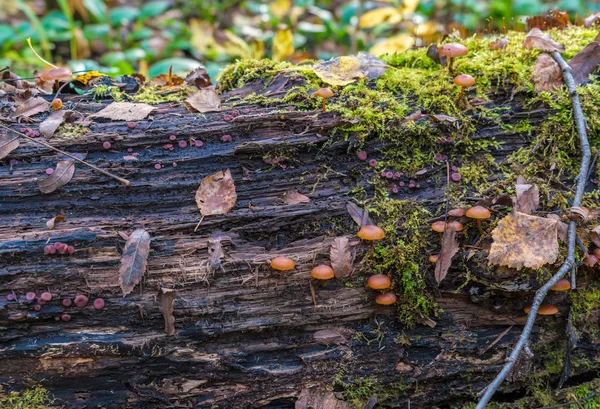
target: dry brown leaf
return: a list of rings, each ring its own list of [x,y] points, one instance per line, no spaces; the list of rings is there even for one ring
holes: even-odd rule
[[[100,111],[92,115],[92,117],[105,118],[117,121],[137,121],[145,119],[155,108],[145,103],[119,102],[113,102]]]
[[[576,85],[586,84],[589,80],[589,75],[594,72],[600,63],[600,45],[598,41],[594,41],[590,43],[582,50],[573,57],[568,63],[572,70],[572,72]]]
[[[442,56],[439,53],[439,48],[437,43],[435,43],[430,45],[427,51],[426,55],[434,61],[444,67],[446,66],[447,58],[448,57]]]
[[[119,273],[119,283],[123,292],[123,296],[129,294],[140,281],[146,270],[147,266],[147,261],[150,249],[150,244],[151,238],[148,232],[143,229],[138,229],[130,234],[123,251]]]
[[[599,247],[600,247],[600,225],[591,230],[591,239],[596,246]]]
[[[56,168],[52,174],[46,178],[38,182],[38,186],[41,192],[46,194],[54,191],[58,188],[66,184],[71,180],[73,176],[75,171],[75,167],[74,162],[68,160],[65,160],[58,162]]]
[[[330,262],[335,274],[336,278],[348,278],[352,272],[352,266],[354,259],[348,237],[343,236],[341,237],[336,237],[333,242],[330,249]]]
[[[230,170],[226,169],[225,173],[220,171],[203,179],[195,195],[195,200],[200,211],[203,216],[227,214],[235,205],[237,197],[234,181],[231,176]]]
[[[557,231],[558,239],[565,243],[567,242],[568,238],[568,224],[563,222],[560,216],[559,216],[555,214],[549,214],[548,213],[547,218],[557,221]]]
[[[559,245],[557,238],[557,221],[551,219],[533,216],[517,212],[512,212],[499,221],[497,226],[492,232],[493,241],[488,258],[490,264],[496,264],[519,270],[523,267],[537,269],[546,264],[555,262],[558,256]]]
[[[180,88],[184,81],[184,79],[176,75],[164,74],[159,74],[159,75],[152,77],[149,82],[149,85],[159,87],[175,87]]]
[[[426,114],[427,118],[428,117],[435,122],[448,122],[453,123],[458,121],[458,119],[447,115],[441,114]]]
[[[420,109],[416,111],[405,117],[404,122],[415,121],[417,121],[423,117],[422,111]]]
[[[208,239],[208,258],[210,267],[214,270],[220,269],[221,265],[221,260],[224,256],[221,242],[224,237],[223,233],[218,232],[214,232]]]
[[[186,77],[184,81],[185,85],[192,86],[199,88],[204,88],[212,85],[209,75],[205,67],[201,66],[195,69],[189,73]]]
[[[315,342],[321,345],[335,345],[344,344],[349,341],[348,336],[353,334],[355,332],[350,329],[342,327],[335,327],[316,331],[313,335]]]
[[[5,157],[12,151],[19,147],[19,137],[6,134],[7,133],[0,133],[0,159]]]
[[[534,91],[539,92],[543,91],[552,92],[557,88],[562,86],[563,82],[561,70],[558,64],[548,53],[541,53],[538,57],[532,73],[534,84]]]
[[[492,50],[498,50],[506,48],[506,47],[509,43],[509,39],[505,37],[503,37],[497,39],[490,44],[489,47]]]
[[[526,184],[525,181],[520,178],[515,187],[516,193],[516,198],[514,207],[515,211],[526,214],[530,214],[538,208],[539,204],[539,188],[535,185],[530,184]]]
[[[388,65],[373,55],[365,52],[360,52],[356,55],[344,56],[337,57],[327,61],[321,61],[313,66],[313,70],[318,77],[327,84],[337,86],[343,86],[355,82],[360,79],[364,78],[368,78],[369,80],[376,79],[388,70]]]
[[[66,219],[67,218],[63,215],[59,215],[57,216],[56,216],[46,222],[46,225],[48,229],[52,230],[55,228],[55,224],[59,222],[64,222]]]
[[[159,309],[162,314],[164,318],[165,328],[165,333],[170,336],[174,334],[175,332],[174,304],[174,300],[176,295],[176,290],[173,289],[161,288],[158,293],[158,297]]]
[[[368,214],[367,208],[363,209],[359,207],[359,206],[352,202],[348,202],[346,207],[348,212],[351,217],[360,228],[366,225],[374,225]]]
[[[283,202],[288,205],[295,205],[301,203],[308,203],[310,200],[307,196],[303,195],[298,192],[294,190],[287,190],[283,195]]]
[[[40,97],[36,97],[28,99],[17,107],[12,117],[17,117],[21,116],[28,117],[47,111],[51,105],[47,101]]]
[[[59,110],[52,114],[39,125],[39,130],[46,138],[50,138],[58,128],[65,120],[65,114],[70,111],[63,110]]]
[[[599,20],[600,22],[600,12],[598,12],[587,17],[583,20],[584,26],[587,28],[589,28],[596,24]]]
[[[442,245],[440,254],[435,266],[435,276],[438,286],[446,276],[452,262],[452,259],[458,251],[459,247],[458,241],[456,239],[456,232],[455,227],[451,223],[444,231],[442,239]]]
[[[337,399],[333,392],[321,392],[317,387],[312,389],[303,389],[300,394],[297,401],[295,403],[295,409],[352,409],[353,407],[345,402]]]
[[[584,223],[588,221],[589,219],[589,212],[586,208],[577,206],[573,206],[568,210],[567,215],[570,220],[576,220],[583,221]]]
[[[219,94],[215,91],[211,89],[204,88],[199,90],[186,99],[185,101],[195,109],[201,113],[216,111],[220,111],[221,102]]]
[[[527,48],[533,48],[548,52],[557,51],[561,53],[565,51],[564,45],[558,43],[553,40],[550,35],[543,32],[538,28],[534,28],[528,32],[522,45]]]

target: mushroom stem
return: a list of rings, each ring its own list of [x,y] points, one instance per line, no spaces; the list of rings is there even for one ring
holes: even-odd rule
[[[326,99],[324,98],[322,98],[322,112],[326,112]]]
[[[453,63],[454,57],[449,57],[449,61],[448,65],[449,73],[452,74],[453,74]]]
[[[484,234],[484,232],[481,226],[481,222],[480,219],[477,219],[477,225],[481,235],[483,236]]]
[[[465,87],[461,87],[460,93],[456,103],[457,108],[458,107],[462,98],[463,98]]]

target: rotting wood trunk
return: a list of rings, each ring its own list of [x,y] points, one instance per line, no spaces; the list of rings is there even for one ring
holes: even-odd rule
[[[441,289],[430,288],[443,312],[428,323],[405,329],[395,319],[395,308],[374,305],[374,293],[364,287],[364,275],[354,274],[347,283],[336,280],[315,289],[316,307],[309,286],[309,271],[319,262],[327,262],[333,235],[357,233],[346,211],[349,193],[359,184],[372,193],[366,163],[358,159],[350,142],[327,143],[331,130],[346,123],[336,112],[295,112],[280,106],[231,106],[226,100],[258,91],[273,96],[280,95],[295,82],[275,79],[269,88],[255,82],[223,96],[223,111],[200,116],[179,105],[164,105],[131,130],[124,122],[95,121],[86,135],[73,139],[52,138],[49,143],[71,153],[85,153],[86,160],[133,182],[130,189],[79,164],[72,182],[48,195],[40,193],[36,183],[57,160],[53,152],[26,141],[0,163],[0,326],[0,382],[17,389],[30,380],[39,380],[55,397],[58,408],[161,408],[165,407],[292,408],[303,387],[333,387],[336,392],[360,378],[389,391],[390,396],[379,403],[383,407],[413,408],[458,407],[472,399],[499,370],[526,317],[513,307],[532,293],[527,283],[511,288],[489,286],[490,271],[480,268],[470,284],[458,289],[465,280],[458,268],[450,273]],[[500,92],[493,97],[493,104],[510,108],[499,120],[481,120],[473,138],[495,138],[505,145],[492,153],[498,162],[528,142],[526,136],[502,130],[502,123],[513,124],[527,117],[534,124],[552,114],[544,109],[526,112]],[[118,232],[129,232],[142,227],[153,236],[144,283],[124,298],[117,280],[123,241]],[[192,232],[200,217],[193,195],[204,177],[230,168],[238,194],[237,206],[225,216],[206,216],[196,233]],[[413,199],[433,211],[443,202],[445,178],[445,165],[419,175],[419,189],[402,189],[395,199]],[[521,364],[500,396],[507,404],[521,397],[544,356]],[[107,300],[104,310],[70,308],[70,322],[56,321],[63,311],[60,299],[80,293]],[[167,336],[156,298],[160,288],[175,288],[175,336]],[[599,369],[597,342],[583,336],[579,345],[581,365],[574,372],[582,379]],[[215,230],[225,233],[223,267],[214,271],[208,265],[207,239]],[[264,153],[293,148],[297,165],[271,169],[263,160]],[[281,278],[263,262],[278,254],[293,256],[298,266]],[[77,251],[70,257],[44,256],[43,245],[57,241],[73,244]],[[52,291],[54,299],[37,312],[23,300],[26,292]],[[204,147],[163,149],[172,133],[185,140],[191,137],[204,141]],[[312,337],[317,330],[342,328],[352,331],[331,342],[319,342]],[[281,197],[289,188],[309,196],[310,203],[283,205]],[[87,114],[100,110],[103,105],[76,96],[77,110]],[[45,221],[62,213],[68,220],[48,231]],[[535,338],[536,346],[552,343],[562,335],[549,336]],[[124,161],[128,147],[139,153],[138,161]],[[223,117],[235,109],[243,114],[228,122]],[[555,304],[567,305],[565,295],[552,295]],[[18,295],[18,303],[5,300],[9,291]],[[379,146],[369,141],[365,149],[375,154]],[[219,140],[225,133],[234,136],[230,144]],[[358,260],[368,249],[359,245]],[[111,141],[111,150],[103,149],[102,142]],[[361,382],[347,389],[359,392]],[[156,171],[156,162],[166,166]]]

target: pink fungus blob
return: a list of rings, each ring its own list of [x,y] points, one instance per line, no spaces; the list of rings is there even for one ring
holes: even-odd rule
[[[54,169],[52,168],[47,168],[45,171],[46,174],[48,175],[52,175],[54,173]]]
[[[6,295],[6,300],[9,301],[13,301],[15,300],[15,296],[11,293]]]
[[[103,299],[102,298],[98,298],[94,300],[93,304],[94,308],[99,309],[103,309],[105,305],[105,303]]]
[[[154,165],[154,167],[156,170],[160,170],[161,168],[161,164],[158,164],[158,163]]]
[[[43,305],[46,304],[47,301],[42,299],[43,298],[38,298],[37,302],[39,305]]]
[[[235,110],[232,111],[232,116],[234,117],[238,117],[240,115],[239,111]]]
[[[280,162],[280,158],[277,157],[272,159],[272,163],[275,163],[276,164]]]
[[[75,250],[74,246],[70,245],[68,245],[67,248],[67,254],[71,255],[72,254],[76,251]]]
[[[369,166],[374,167],[377,165],[377,161],[375,159],[371,159],[369,162]]]
[[[243,115],[244,114],[246,114],[250,113],[250,109],[246,109],[248,108],[242,110]]]
[[[399,181],[399,186],[403,187],[405,184],[405,183],[401,181],[400,183]]]
[[[62,300],[62,305],[65,307],[70,307],[72,304],[72,300],[70,298],[66,298]]]
[[[363,150],[364,151],[361,151],[357,152],[357,157],[358,155],[359,160],[363,160],[363,161],[367,159],[367,152]]]
[[[62,247],[62,243],[60,242],[55,242],[54,244],[53,242],[53,247],[58,250],[58,249]]]
[[[226,142],[231,142],[232,140],[232,136],[230,135],[224,135],[221,137],[221,141]]]
[[[60,319],[60,316],[56,316],[55,319],[55,321],[60,321],[61,317]]]
[[[43,292],[39,298],[47,302],[52,300],[52,294],[49,292]]]
[[[133,152],[133,148],[128,148],[127,151],[128,152],[130,153]]]
[[[380,177],[386,177],[386,172],[384,171],[382,171],[380,175],[382,176]]]
[[[434,157],[434,158],[436,161],[440,161],[443,160],[443,155],[439,153],[437,153]]]
[[[392,179],[394,175],[393,172],[389,171],[385,173],[385,177],[389,179]]]
[[[173,162],[172,165],[173,167],[177,167],[177,163],[175,162]]]
[[[412,183],[409,183],[408,187],[410,188],[414,188],[416,185]]]
[[[54,246],[51,245],[46,247],[50,247],[48,249],[48,254],[52,255],[56,253],[57,250],[56,249]]]
[[[133,155],[131,156],[138,157],[139,155],[139,153],[135,152],[131,154]]]
[[[86,306],[88,302],[88,297],[84,295],[77,295],[74,300],[74,303],[77,307],[82,308]]]
[[[195,141],[195,147],[198,147],[199,148],[203,146],[203,142],[201,141]]]
[[[223,121],[231,121],[233,120],[233,116],[231,115],[224,115],[223,119],[225,120]]]
[[[103,144],[103,148],[107,150],[111,148],[111,143],[107,141],[106,140]]]
[[[63,321],[67,322],[71,320],[71,315],[67,314],[63,314],[61,317],[62,321]]]
[[[40,311],[42,307],[40,306],[42,305],[35,305],[34,308],[35,311]]]
[[[455,172],[451,174],[451,179],[456,182],[460,181],[462,177],[460,173]]]
[[[272,162],[272,158],[268,157],[264,159],[264,162],[267,164],[271,164]]]
[[[399,191],[400,190],[396,187],[393,187],[392,190],[393,193],[398,193]]]
[[[50,249],[53,248],[52,246],[48,245],[49,246],[45,246],[44,249],[44,254],[46,255],[50,254]]]
[[[453,166],[451,167],[452,171],[456,171],[459,169],[455,166]]]
[[[446,140],[447,143],[452,143],[454,139],[452,138],[454,137],[447,137]]]
[[[25,297],[27,301],[31,301],[35,299],[36,298],[36,294],[33,292],[28,292]]]
[[[169,138],[169,140],[174,141],[178,138],[174,135],[170,135]]]
[[[59,254],[64,255],[68,253],[68,245],[64,245],[59,249],[57,250]]]
[[[289,168],[291,169],[295,169],[295,166],[294,165],[290,165]]]
[[[185,140],[181,140],[178,142],[178,146],[181,148],[186,148],[187,146],[187,142]]]
[[[401,172],[395,172],[393,176],[394,176],[394,178],[398,179],[402,177],[403,175],[403,173]]]
[[[128,122],[127,124],[128,128],[132,129],[136,128],[137,124],[134,122]]]

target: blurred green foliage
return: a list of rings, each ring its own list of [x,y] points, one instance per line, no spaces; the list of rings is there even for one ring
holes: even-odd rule
[[[94,69],[110,74],[129,74],[140,70],[151,75],[166,72],[172,64],[174,72],[186,72],[202,63],[213,77],[225,65],[237,58],[271,56],[273,41],[278,30],[289,29],[293,32],[294,61],[310,58],[324,58],[366,50],[383,41],[403,33],[414,38],[409,45],[421,46],[438,40],[440,36],[458,27],[462,34],[523,28],[523,18],[558,8],[569,12],[572,20],[600,10],[600,5],[584,0],[562,0],[554,1],[532,0],[416,0],[357,1],[275,0],[270,2],[227,0],[166,0],[144,1],[62,0],[50,1],[0,0],[0,65],[10,65],[13,71],[27,76],[42,64],[27,47],[26,40],[29,36],[45,58],[57,63],[68,64],[73,71]],[[378,8],[397,9],[398,19],[393,16],[370,28],[361,28],[359,17]]]

